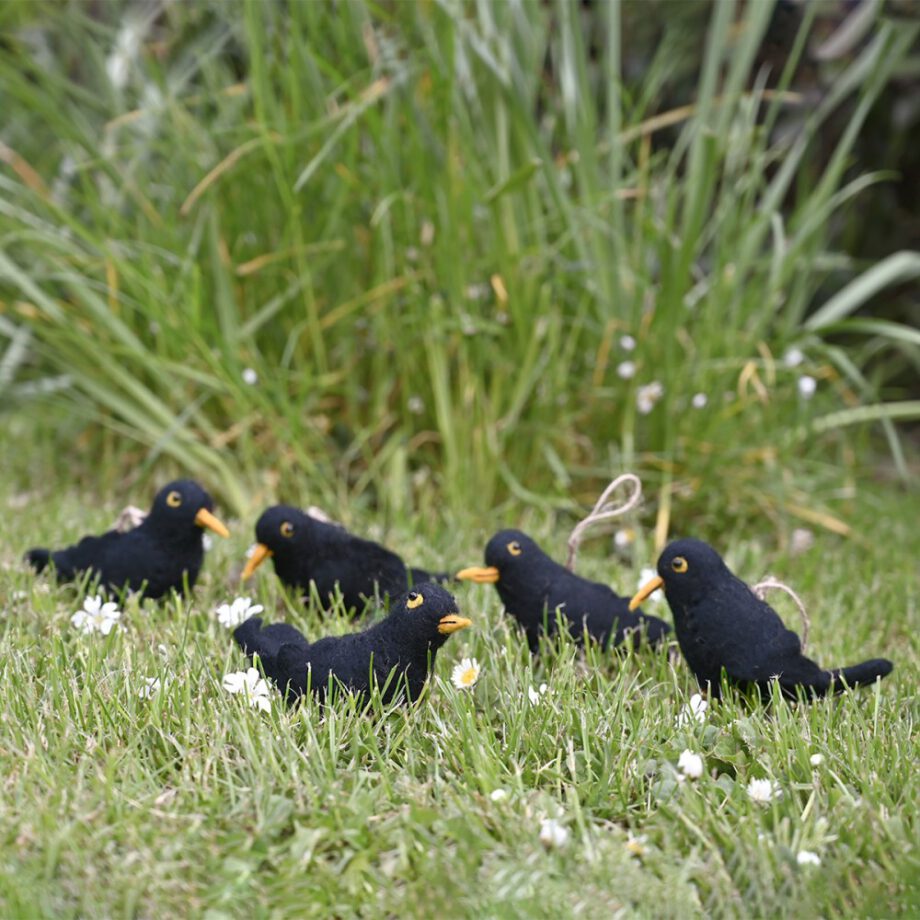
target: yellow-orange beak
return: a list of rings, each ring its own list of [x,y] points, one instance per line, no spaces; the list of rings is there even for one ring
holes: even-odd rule
[[[205,508],[200,508],[194,519],[195,524],[202,528],[206,528],[225,538],[230,536],[229,530],[215,515]]]
[[[273,555],[272,549],[263,544],[257,543],[241,574],[241,580],[245,581],[249,579],[260,565],[267,559]]]
[[[499,570],[495,567],[470,567],[462,570],[456,574],[456,578],[462,580],[469,580],[478,583],[486,583],[493,584],[499,582]]]
[[[643,585],[640,589],[630,601],[629,606],[629,611],[634,611],[645,600],[653,593],[664,585],[664,581],[660,576],[656,576]]]
[[[454,614],[449,614],[439,619],[438,632],[442,634],[447,635],[463,629],[473,624],[470,619]]]

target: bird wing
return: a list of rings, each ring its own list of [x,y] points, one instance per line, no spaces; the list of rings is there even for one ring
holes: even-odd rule
[[[112,561],[116,559],[127,535],[111,530],[101,535],[84,537],[77,543],[64,549],[52,553],[52,560],[59,575],[64,578],[74,578],[81,573],[91,570],[108,572]]]

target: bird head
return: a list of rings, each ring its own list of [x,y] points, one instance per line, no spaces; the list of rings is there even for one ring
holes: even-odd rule
[[[421,645],[438,649],[450,635],[471,625],[472,621],[460,615],[456,601],[452,594],[439,585],[425,581],[392,601],[387,621],[412,645]]]
[[[301,510],[287,505],[276,505],[265,510],[256,523],[256,544],[240,577],[244,580],[248,579],[265,560],[275,556],[276,562],[294,558],[303,553],[304,545],[316,522]]]
[[[150,512],[145,521],[147,527],[164,533],[198,535],[200,528],[207,528],[224,537],[229,537],[229,532],[224,524],[213,514],[213,499],[199,484],[191,480],[176,480],[166,485],[157,493]]]
[[[682,606],[704,598],[711,589],[714,581],[728,571],[720,555],[705,542],[694,539],[682,539],[670,543],[660,555],[657,565],[658,575],[643,585],[630,602],[630,610],[635,610],[647,597],[663,586],[672,610],[675,605]]]
[[[523,532],[511,529],[499,531],[492,537],[486,546],[485,555],[486,567],[467,567],[456,574],[459,580],[467,580],[479,583],[504,584],[520,583],[524,585],[533,579],[534,567],[550,560],[537,544]]]

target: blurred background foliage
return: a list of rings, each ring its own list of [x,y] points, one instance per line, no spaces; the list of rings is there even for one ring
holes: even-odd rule
[[[391,517],[440,506],[477,516],[506,502],[569,510],[622,468],[638,471],[651,489],[658,539],[706,513],[717,527],[768,516],[780,531],[802,518],[845,533],[846,502],[866,470],[916,471],[913,424],[920,416],[920,181],[920,22],[911,3],[454,2],[35,2],[0,6],[0,385],[8,430],[26,425],[71,474],[91,481],[111,469],[125,489],[175,468],[198,476],[241,512],[277,496],[327,503],[347,520],[360,507]]]

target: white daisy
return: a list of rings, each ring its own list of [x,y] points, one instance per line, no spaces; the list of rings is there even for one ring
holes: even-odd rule
[[[703,759],[700,755],[689,750],[685,749],[681,754],[677,763],[678,768],[684,776],[690,779],[697,779],[702,776],[704,767]]]
[[[490,800],[493,802],[500,802],[505,800],[508,798],[508,794],[506,790],[502,788],[497,788],[490,793]]]
[[[824,761],[824,756],[820,753],[816,753],[810,756],[810,764],[815,767],[820,766]]]
[[[783,362],[786,367],[791,369],[801,365],[805,357],[802,351],[799,348],[794,347],[787,349],[783,357]]]
[[[216,610],[216,616],[221,625],[227,628],[234,628],[250,617],[262,612],[264,608],[262,605],[252,604],[251,597],[236,597],[230,604],[225,603],[218,606]]]
[[[691,403],[694,408],[701,409],[705,407],[708,402],[708,398],[706,394],[702,392],[697,392],[692,398]]]
[[[479,678],[481,669],[478,661],[474,658],[463,658],[453,669],[451,675],[451,679],[455,687],[459,689],[470,689],[475,685]]]
[[[779,786],[775,781],[768,779],[751,779],[747,786],[747,792],[752,801],[760,805],[767,805],[776,798],[781,797],[782,791]]]
[[[630,831],[625,846],[630,854],[637,857],[641,857],[647,851],[645,846],[647,839],[645,835],[633,835]]]
[[[570,834],[567,828],[555,819],[544,819],[540,824],[539,838],[540,842],[547,848],[563,848],[568,842]]]
[[[250,386],[253,386],[257,384],[259,379],[258,374],[252,367],[248,367],[243,370],[241,375],[243,382]]]
[[[638,580],[637,589],[641,589],[645,584],[657,576],[657,570],[650,567],[643,567],[640,572],[640,575]],[[643,601],[643,605],[660,604],[664,597],[663,592],[657,591]]]
[[[242,694],[251,707],[258,708],[262,711],[269,711],[271,707],[270,700],[270,689],[267,682],[256,668],[251,667],[246,671],[231,672],[223,677],[222,686],[225,691],[234,695]]]
[[[627,334],[622,336],[619,341],[620,347],[625,351],[633,351],[636,346],[636,340],[632,336]]]
[[[814,852],[806,850],[802,850],[797,853],[796,860],[799,865],[805,866],[807,865],[818,866],[822,863],[820,857]]]
[[[95,596],[88,596],[84,599],[83,608],[72,615],[71,620],[72,625],[85,633],[99,632],[103,635],[108,635],[121,617],[121,613],[114,602],[103,602],[100,595]]]
[[[626,528],[621,528],[614,533],[614,545],[620,549],[625,549],[634,541],[635,535],[633,530]]]
[[[617,373],[620,378],[625,379],[630,379],[634,377],[636,372],[636,364],[632,361],[622,361],[617,368]]]
[[[639,412],[644,415],[649,414],[653,409],[656,403],[660,400],[664,393],[664,388],[662,384],[656,380],[646,385],[639,387],[636,394],[637,407]]]
[[[527,695],[531,705],[537,705],[548,691],[548,685],[543,682],[537,690],[532,685],[528,687]]]
[[[708,702],[699,694],[693,694],[690,699],[689,703],[685,704],[677,718],[677,726],[682,727],[692,722],[702,723],[706,721],[707,716]]]
[[[815,393],[817,386],[817,382],[814,377],[807,375],[802,375],[797,382],[797,387],[800,397],[804,400],[810,400]]]
[[[145,677],[143,685],[138,688],[138,696],[142,699],[150,699],[161,689],[162,685],[160,678],[156,677]]]

